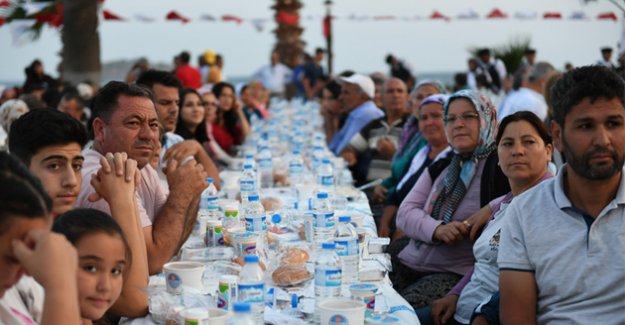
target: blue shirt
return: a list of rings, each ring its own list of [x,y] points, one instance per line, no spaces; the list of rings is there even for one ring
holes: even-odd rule
[[[345,123],[338,133],[333,138],[328,148],[336,155],[339,155],[354,135],[370,122],[385,115],[378,107],[370,100],[357,107],[349,114]]]

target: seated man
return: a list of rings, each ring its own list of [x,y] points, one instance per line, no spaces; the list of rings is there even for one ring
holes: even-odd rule
[[[587,66],[565,73],[556,83],[551,91],[554,114],[551,129],[555,145],[566,157],[567,164],[561,167],[557,177],[543,182],[512,201],[506,212],[507,222],[503,224],[498,257],[501,319],[503,324],[625,324],[625,230],[625,180],[623,176],[623,163],[625,159],[625,82],[607,67]]]
[[[124,153],[130,158],[136,161],[140,171],[140,181],[136,192],[140,219],[144,234],[150,275],[161,272],[163,264],[171,259],[190,234],[196,219],[200,194],[209,185],[205,180],[207,175],[203,167],[194,160],[184,161],[172,160],[168,165],[166,171],[170,193],[161,187],[157,173],[149,164],[158,140],[158,119],[151,93],[143,87],[113,81],[105,85],[95,97],[93,107],[93,130],[94,136],[93,147],[84,151],[85,161],[83,169],[83,177],[89,179],[98,171],[101,159],[108,153]],[[88,199],[96,191],[90,183],[84,183],[79,196],[77,205],[81,207],[94,208],[107,212],[112,210],[108,203],[100,201],[92,202]]]
[[[193,157],[198,163],[202,165],[207,172],[209,176],[215,180],[215,185],[219,188],[219,180],[218,171],[216,167],[201,144],[195,140],[185,140],[179,135],[174,133],[178,119],[179,111],[179,92],[181,88],[180,81],[171,73],[165,71],[153,70],[148,70],[140,75],[137,84],[147,87],[152,93],[154,97],[154,103],[159,122],[165,132],[162,137],[160,155],[160,167],[166,167],[169,160],[174,159],[180,161]]]
[[[407,91],[404,82],[397,78],[390,78],[384,85],[382,91],[382,99],[386,115],[374,120],[361,129],[350,141],[341,154],[352,170],[357,183],[379,179],[383,179],[390,176],[391,161],[397,147],[404,123],[407,117]]]
[[[349,77],[343,77],[338,80],[342,83],[340,99],[343,109],[348,114],[347,118],[343,126],[330,142],[329,149],[336,155],[340,155],[354,135],[370,122],[385,115],[380,109],[376,107],[372,100],[375,94],[375,87],[373,82],[370,77],[358,74],[355,74]]]

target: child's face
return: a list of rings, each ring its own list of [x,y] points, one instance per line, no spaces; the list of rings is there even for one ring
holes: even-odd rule
[[[79,257],[78,285],[81,316],[86,319],[95,320],[100,319],[118,298],[121,292],[123,282],[122,273],[126,263],[124,244],[118,235],[112,235],[105,233],[96,233],[87,235],[82,238],[77,242],[76,247]]]
[[[24,269],[15,256],[13,252],[12,245],[12,240],[23,240],[28,232],[35,229],[50,229],[50,221],[42,216],[41,218],[27,218],[15,217],[10,219],[0,235],[0,274],[3,274],[0,278],[0,299],[4,296],[5,292],[18,282],[21,277],[24,273]]]

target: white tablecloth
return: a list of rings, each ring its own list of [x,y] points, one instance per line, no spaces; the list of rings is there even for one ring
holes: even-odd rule
[[[413,309],[408,302],[404,299],[393,289],[389,279],[387,277],[378,284],[383,291],[390,309],[389,315],[398,318],[401,324],[411,324],[420,325],[419,321]],[[373,237],[377,237],[377,229],[365,194],[361,192],[360,196],[348,203],[347,210],[354,211],[364,216],[362,227]],[[156,324],[150,315],[145,317],[133,319],[125,319],[119,324],[132,325]],[[232,177],[237,177],[237,172],[225,171],[219,174],[223,181],[233,183]],[[260,196],[267,196],[280,197],[281,190],[277,189],[263,189]],[[289,321],[281,317],[280,325],[293,324],[302,324],[303,321],[293,320]],[[266,320],[269,321],[275,316],[275,312],[267,308],[265,315]]]

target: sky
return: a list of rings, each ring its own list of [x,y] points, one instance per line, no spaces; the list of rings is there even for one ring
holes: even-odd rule
[[[600,47],[611,46],[616,50],[623,33],[623,13],[608,0],[599,0],[586,4],[581,0],[334,0],[332,11],[338,18],[333,21],[334,49],[334,72],[348,69],[366,73],[377,71],[388,72],[388,66],[383,62],[387,54],[392,53],[408,62],[417,73],[456,72],[465,70],[469,47],[498,46],[518,37],[530,37],[532,47],[538,50],[537,59],[548,61],[558,68],[562,68],[566,62],[582,65],[595,63],[600,57]],[[176,54],[188,49],[194,57],[209,48],[225,56],[225,76],[247,76],[268,62],[271,49],[275,43],[272,0],[131,0],[105,0],[103,7],[129,20],[125,22],[103,21],[100,26],[101,50],[102,62],[123,59],[129,60],[145,56],[152,62],[170,63]],[[57,53],[61,50],[60,32],[47,27],[39,39],[22,46],[13,46],[9,25],[0,28],[0,81],[24,80],[23,68],[36,58],[41,59],[49,73],[56,75],[54,68],[60,60]],[[454,20],[457,15],[472,8],[483,18],[495,7],[511,16],[520,11],[534,11],[540,14],[550,11],[561,12],[566,19],[573,11],[583,11],[590,19],[580,21],[563,20],[547,21],[540,18],[525,21],[512,18],[505,20]],[[324,0],[304,0],[300,25],[306,29],[302,37],[307,43],[307,51],[326,46],[322,31],[321,17],[325,14]],[[231,22],[211,22],[198,20],[201,14],[208,14],[218,17],[224,14],[233,14],[246,20],[241,25]],[[188,23],[164,21],[165,14],[174,9],[192,20]],[[397,16],[397,20],[347,20],[350,15],[363,16]],[[617,22],[596,20],[597,14],[612,10],[622,19]],[[435,9],[453,18],[446,21],[426,19]],[[264,30],[259,33],[249,21],[259,18],[267,19]],[[135,20],[136,13],[157,18],[156,22],[146,23]],[[402,20],[420,15],[420,20]]]

